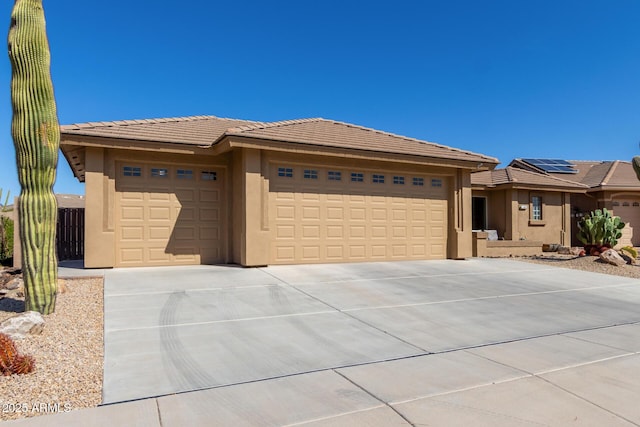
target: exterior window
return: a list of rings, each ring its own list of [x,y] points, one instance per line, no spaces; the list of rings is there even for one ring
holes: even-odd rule
[[[442,179],[432,179],[431,182],[431,186],[434,187],[442,187],[443,184]]]
[[[620,206],[620,203],[618,202],[613,202],[613,206],[616,207],[616,206]]]
[[[168,177],[168,170],[165,168],[152,168],[151,171],[151,176],[154,177],[164,177],[162,178]]]
[[[375,183],[384,183],[385,181],[385,175],[373,174],[372,178],[372,182]]]
[[[201,174],[201,180],[204,181],[217,181],[217,172],[213,171],[202,171]]]
[[[424,178],[420,177],[413,177],[413,185],[416,186],[424,186]]]
[[[193,179],[193,171],[191,170],[178,169],[177,172],[177,178],[180,179]]]
[[[327,179],[330,181],[341,181],[341,172],[339,171],[328,171]]]
[[[623,207],[627,207],[629,206],[629,202],[623,202],[622,205]]]
[[[123,175],[126,176],[137,177],[141,177],[142,173],[141,172],[141,168],[139,167],[125,166],[123,168]]]
[[[351,173],[351,181],[354,182],[363,182],[364,180],[364,174],[362,173]]]
[[[292,168],[280,167],[278,169],[278,176],[281,177],[285,177],[289,178],[293,177],[293,170]]]
[[[542,197],[538,196],[532,196],[531,199],[531,219],[534,220],[541,220],[543,219],[542,214]]]
[[[640,203],[638,202],[633,202],[632,206],[635,207],[640,207]]]
[[[404,185],[405,183],[405,177],[403,176],[394,176],[393,179],[393,184]]]
[[[316,170],[309,170],[305,169],[303,175],[304,178],[307,179],[318,179],[318,171]]]

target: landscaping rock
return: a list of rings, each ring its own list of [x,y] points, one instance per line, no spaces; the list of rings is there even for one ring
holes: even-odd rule
[[[610,264],[618,266],[622,266],[628,263],[622,258],[618,252],[612,249],[607,249],[599,255],[601,260]]]
[[[8,335],[13,339],[24,339],[27,334],[38,335],[42,333],[45,323],[44,319],[39,312],[29,311],[9,318],[0,323],[0,332]]]
[[[619,254],[620,252],[621,257],[628,263],[626,264],[635,265],[638,261],[634,258],[633,254],[628,251],[624,249],[620,249]]]
[[[22,279],[19,277],[15,277],[7,283],[5,284],[5,288],[9,290],[13,290],[18,289],[22,287]]]
[[[571,255],[573,254],[570,247],[566,246],[560,246],[558,249],[558,254],[565,255]]]
[[[584,252],[584,247],[571,247],[571,254],[574,255],[579,256],[581,252]]]

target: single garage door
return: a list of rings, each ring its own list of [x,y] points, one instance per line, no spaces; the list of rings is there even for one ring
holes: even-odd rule
[[[625,228],[622,231],[622,237],[619,242],[619,246],[640,246],[640,200],[634,199],[622,199],[613,201],[613,215],[619,216],[626,224]]]
[[[224,222],[223,209],[223,186],[224,170],[215,168],[207,169],[190,166],[146,165],[131,163],[118,164],[118,175],[116,181],[116,266],[190,265],[195,264],[210,264],[224,262],[223,240],[222,235]]]
[[[381,260],[445,259],[447,252],[447,180],[441,177],[416,174],[323,168],[292,165],[274,165],[270,168],[269,221],[271,237],[270,257],[273,264],[316,263],[328,262]]]

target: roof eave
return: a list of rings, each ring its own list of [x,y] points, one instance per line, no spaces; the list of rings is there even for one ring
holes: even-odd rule
[[[493,170],[497,165],[499,161],[489,158],[480,158],[476,160],[467,160],[432,157],[413,154],[351,148],[326,145],[318,145],[292,140],[286,140],[279,138],[271,138],[255,137],[244,135],[229,135],[218,140],[214,145],[214,151],[222,153],[235,148],[242,148],[267,149],[273,151],[291,152],[320,155],[361,158],[374,158],[378,160],[389,160],[445,167],[453,167],[466,169],[474,171]],[[216,150],[217,145],[221,148]]]

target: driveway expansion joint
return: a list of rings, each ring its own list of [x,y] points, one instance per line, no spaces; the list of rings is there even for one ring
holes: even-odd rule
[[[408,419],[398,410],[389,403],[385,401],[381,398],[374,394],[374,393],[355,382],[348,377],[337,370],[333,369],[332,371],[367,394],[381,403],[381,404],[390,409],[410,425],[414,427],[417,425]]]

